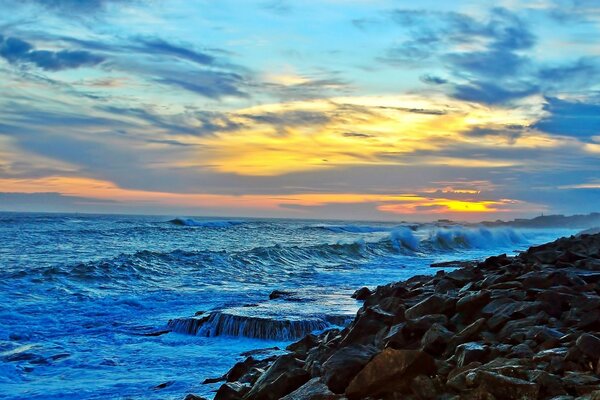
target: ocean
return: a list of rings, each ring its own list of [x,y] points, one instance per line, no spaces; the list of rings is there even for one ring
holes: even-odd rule
[[[493,228],[460,225],[254,219],[179,218],[150,216],[0,213],[0,399],[182,399],[189,392],[211,398],[219,384],[201,384],[204,379],[223,375],[246,352],[265,348],[257,356],[280,353],[285,346],[308,332],[343,325],[352,318],[361,304],[350,297],[361,286],[371,287],[421,274],[436,274],[430,263],[457,260],[479,259],[502,253],[512,253],[577,232],[572,230]]]

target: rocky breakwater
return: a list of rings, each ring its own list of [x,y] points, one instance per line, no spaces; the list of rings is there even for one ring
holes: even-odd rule
[[[351,324],[343,330],[330,330],[318,335],[309,335],[288,347],[289,354],[264,360],[247,359],[235,365],[224,377],[226,381],[217,392],[215,400],[328,399],[561,399],[600,399],[600,235],[582,235],[563,239],[531,249],[515,257],[495,256],[473,266],[448,272],[440,271],[434,276],[416,276],[406,281],[379,287],[372,292],[364,288],[355,294],[364,304]]]

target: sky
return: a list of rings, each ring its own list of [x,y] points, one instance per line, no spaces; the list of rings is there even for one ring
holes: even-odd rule
[[[0,0],[0,210],[390,220],[424,221],[445,218],[470,221],[519,218],[551,213],[573,214],[599,211],[600,197],[600,40],[600,2],[592,0],[397,1],[393,0]]]

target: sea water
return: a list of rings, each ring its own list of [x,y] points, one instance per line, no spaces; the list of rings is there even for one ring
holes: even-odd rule
[[[576,232],[568,230],[544,229],[535,230],[440,224],[412,224],[286,220],[177,218],[170,217],[0,213],[0,398],[15,399],[127,399],[181,399],[189,392],[212,398],[219,384],[202,385],[202,380],[223,375],[235,362],[244,359],[242,353],[259,349],[258,357],[280,352],[289,343],[307,333],[346,324],[361,305],[350,297],[354,290],[363,286],[373,287],[419,274],[435,274],[431,263],[454,260],[479,259],[501,253],[511,253]],[[273,290],[283,292],[278,298],[269,299]]]

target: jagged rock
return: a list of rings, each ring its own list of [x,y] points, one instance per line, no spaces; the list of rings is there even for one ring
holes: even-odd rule
[[[415,350],[398,350],[387,348],[373,358],[354,378],[346,389],[346,395],[350,400],[363,399],[369,396],[375,397],[396,391],[404,391],[408,390],[412,379],[418,375],[429,375],[435,372],[436,368],[433,357],[424,352]]]
[[[371,295],[371,291],[370,289],[366,287],[363,287],[355,291],[351,297],[357,300],[364,300],[370,296]]]
[[[244,397],[244,399],[259,400],[274,400],[279,399],[293,391],[305,383],[310,379],[309,373],[302,368],[303,363],[292,355],[283,355],[276,360],[253,385],[251,389]]]
[[[489,352],[488,348],[480,343],[476,342],[470,342],[459,345],[455,352],[457,366],[461,367],[467,365],[473,362],[482,362],[486,356]]]
[[[220,387],[217,391],[214,400],[241,400],[243,397],[250,389],[249,385],[243,384],[236,382],[227,382]]]
[[[441,354],[445,350],[447,345],[454,336],[454,333],[445,328],[442,324],[436,323],[431,326],[431,327],[424,335],[421,341],[421,345],[423,350],[431,354],[436,355]]]
[[[584,333],[576,340],[576,345],[583,354],[594,360],[598,360],[600,357],[600,338],[597,337],[588,333]]]
[[[303,338],[298,341],[291,344],[286,347],[286,350],[290,351],[298,355],[302,356],[306,356],[308,350],[312,348],[318,344],[318,338],[312,334],[308,334]]]
[[[440,295],[434,294],[421,301],[412,307],[406,310],[405,315],[407,319],[415,319],[426,315],[437,314],[444,314],[448,309],[452,307],[451,301],[448,297]]]
[[[354,377],[368,362],[379,350],[373,346],[355,345],[343,348],[333,354],[323,365],[323,380],[334,393],[343,393],[350,382]]]
[[[207,400],[206,398],[192,394],[188,394],[184,399],[185,400]]]
[[[466,327],[452,338],[448,344],[446,352],[443,355],[447,357],[454,353],[454,351],[458,345],[471,341],[477,338],[479,334],[484,327],[486,323],[486,318],[480,318],[472,323]]]
[[[333,400],[340,399],[342,396],[337,395],[330,391],[328,387],[318,377],[310,380],[306,383],[291,393],[281,398],[281,400]]]
[[[434,400],[438,398],[439,390],[436,384],[429,376],[425,375],[418,375],[412,379],[410,386],[411,391],[416,395],[419,400]]]
[[[481,291],[473,292],[459,299],[456,304],[456,310],[460,313],[465,314],[469,316],[474,314],[482,309],[486,305],[489,303],[491,297],[490,292],[486,290]]]
[[[468,385],[475,386],[488,392],[498,399],[511,400],[537,400],[539,392],[539,385],[520,379],[510,377],[488,371],[478,370],[468,374],[466,378]]]

